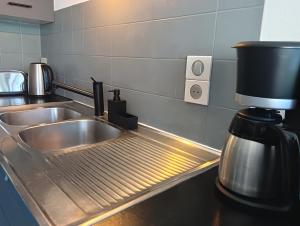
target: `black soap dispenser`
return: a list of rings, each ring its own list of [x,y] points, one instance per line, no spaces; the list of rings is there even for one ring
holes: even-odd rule
[[[119,89],[115,89],[108,92],[112,92],[113,94],[114,95],[112,100],[108,100],[108,115],[117,114],[125,113],[126,111],[126,102],[125,100],[121,100],[120,95],[120,91]]]
[[[114,95],[112,100],[108,100],[108,121],[128,130],[132,130],[137,129],[138,125],[138,117],[127,113],[126,110],[126,102],[125,100],[121,100],[120,95],[120,91],[119,89],[115,89],[108,92],[113,92]]]

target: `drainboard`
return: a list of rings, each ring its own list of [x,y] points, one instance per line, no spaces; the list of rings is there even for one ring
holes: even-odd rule
[[[163,184],[171,180],[177,179],[180,175],[205,163],[207,160],[184,151],[170,147],[142,137],[135,137],[120,138],[113,141],[80,147],[64,149],[64,153],[58,154],[46,157],[50,165],[45,173],[85,212],[91,214],[105,212],[122,205],[156,188],[163,186]]]

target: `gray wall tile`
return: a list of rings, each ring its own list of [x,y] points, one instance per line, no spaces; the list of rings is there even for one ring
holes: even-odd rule
[[[236,103],[235,99],[236,75],[236,61],[227,61],[217,60],[213,62],[213,67],[211,81],[210,100],[210,104],[216,106],[220,106],[226,108],[234,109],[238,109],[241,107]]]
[[[105,7],[108,11],[107,16],[109,16],[109,23],[112,24],[120,24],[136,22],[141,21],[147,21],[152,19],[152,1],[146,0],[147,1],[133,0],[112,0],[110,1],[104,1]],[[116,5],[122,5],[122,7],[116,7]]]
[[[69,55],[66,59],[65,57],[63,63],[64,71],[66,79],[69,78],[79,78],[83,76],[84,72],[84,68],[82,65],[83,60],[84,62],[84,57],[80,55]],[[54,54],[55,57],[58,54]],[[48,64],[52,66],[50,63]]]
[[[41,53],[41,40],[40,36],[27,34],[22,34],[22,40],[23,52],[26,54],[33,54],[40,55]]]
[[[72,53],[75,54],[82,54],[84,49],[84,31],[82,30],[73,30],[72,35]]]
[[[53,71],[55,76],[60,77],[62,77],[61,78],[65,76],[64,65],[64,59],[65,55],[59,54],[60,55],[55,55],[55,57],[51,55],[48,56],[48,64],[51,65]]]
[[[8,69],[21,70],[23,69],[22,62],[22,54],[20,53],[2,53],[1,55],[0,64],[0,68],[5,70]]]
[[[223,10],[226,9],[238,8],[258,6],[260,5],[260,6],[264,5],[264,0],[223,0],[219,2],[219,9]]]
[[[21,52],[21,47],[22,49],[21,42],[21,34],[19,33],[8,33],[0,32],[0,46],[1,52],[7,52],[12,53],[12,52],[16,53]]]
[[[117,0],[115,0],[105,1],[91,0],[83,4],[83,17],[84,27],[87,28],[102,26],[111,24],[110,23],[110,17],[113,10],[122,10],[122,5],[124,4],[120,3],[119,5],[116,3],[114,4],[112,3]]]
[[[59,36],[60,36],[58,40],[53,40],[54,42],[56,41],[60,41],[61,39],[61,53],[69,55],[70,54],[72,54],[72,48],[73,48],[72,44],[73,36],[73,32],[71,31],[65,31],[59,34]],[[57,50],[58,52],[60,51],[58,50]],[[55,36],[57,36],[56,34]]]
[[[56,53],[57,54],[61,54],[63,51],[62,44],[63,40],[62,33],[52,33],[54,34],[49,34],[47,38],[47,46],[48,54],[52,54]]]
[[[72,13],[72,28],[75,29],[81,29],[85,26],[82,25],[84,24],[83,19],[84,17],[83,4],[78,4],[71,7]]]
[[[176,98],[177,96],[183,97],[183,93],[180,92],[184,86],[185,76],[185,60],[170,60],[166,59],[162,60],[158,59],[140,58],[132,58],[112,57],[112,72],[111,76],[113,85],[129,89],[137,90],[158,95]]]
[[[84,31],[84,54],[87,55],[97,55],[97,28],[89,28]]]
[[[158,21],[153,23],[153,33],[152,56],[155,58],[186,58],[187,55],[212,55],[213,42],[215,21],[216,13],[208,14],[187,17],[181,18]]]
[[[214,147],[221,149],[227,136],[229,126],[236,112],[236,111],[228,109],[217,107],[211,106],[209,107],[208,108],[207,117],[202,129],[203,140],[204,144],[210,145],[214,143]]]
[[[214,52],[214,59],[235,59],[236,57],[235,50],[231,48],[235,43],[242,41],[252,41],[259,40],[262,17],[263,7],[256,7],[254,8],[248,8],[229,11],[224,11],[219,13],[218,16],[216,32],[216,36]]]
[[[40,61],[41,53],[41,45],[40,30],[40,26],[35,24],[22,23],[18,22],[2,20],[0,18],[0,68],[3,70],[22,70],[28,73],[28,65],[32,62]]]
[[[70,7],[66,8],[65,8],[61,10],[62,14],[62,31],[71,31],[73,27],[73,23],[72,8],[68,8]]]
[[[110,71],[111,68],[110,63],[110,59],[109,57],[97,56],[86,56],[81,63],[81,68],[83,68],[84,69],[82,73],[79,77],[80,79],[88,81],[91,86],[91,82],[90,77],[92,76],[97,80],[101,81],[107,84],[111,84],[110,79],[111,78]]]
[[[216,11],[217,7],[217,0],[164,0],[152,0],[153,12],[153,18],[156,19],[175,17],[182,16],[197,14],[203,13],[212,12]]]
[[[263,0],[145,0],[91,0],[56,12],[56,22],[51,25],[42,25],[42,55],[48,57],[48,62],[53,68],[58,79],[82,88],[91,90],[90,76],[93,75],[98,80],[104,82],[104,98],[113,97],[106,92],[113,88],[120,88],[122,98],[127,100],[129,113],[138,115],[141,122],[166,130],[211,146],[221,148],[231,120],[239,106],[234,102],[235,82],[235,51],[230,47],[238,41],[249,40],[257,40],[259,36],[263,5]],[[210,103],[208,107],[191,104],[184,102],[185,65],[187,55],[213,55],[214,59],[211,84]],[[61,92],[69,97],[93,105],[92,100],[67,92]],[[219,9],[216,8],[219,1]]]
[[[142,22],[144,23],[139,23],[120,25],[112,27],[111,31],[112,43],[112,47],[111,54],[112,56],[143,57],[151,57],[154,50],[153,45],[153,37],[155,32],[157,32],[153,30],[153,22]]]
[[[152,13],[152,7],[153,1],[145,0],[147,1],[135,0],[128,0],[129,5],[128,6],[128,11],[127,22],[131,22],[144,21],[151,20],[153,16]],[[119,21],[119,23],[122,23],[126,22],[126,18],[125,20]]]
[[[84,35],[84,54],[87,55],[95,55],[110,56],[111,54],[111,46],[112,44],[110,28],[105,27],[101,27],[99,28],[94,28],[86,29]]]
[[[47,57],[48,55],[48,47],[47,49],[48,45],[47,43],[48,39],[48,36],[46,35],[42,35],[40,36],[41,38],[41,54],[43,57]]]
[[[0,20],[0,32],[16,33],[20,33],[20,24],[12,21]]]
[[[40,35],[40,26],[41,25],[37,24],[21,23],[20,25],[22,35],[23,34],[39,35],[38,36]]]

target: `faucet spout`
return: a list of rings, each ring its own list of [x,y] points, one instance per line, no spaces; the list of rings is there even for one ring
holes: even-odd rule
[[[104,111],[103,84],[102,82],[97,82],[94,78],[90,77],[93,81],[93,93],[90,92],[76,87],[59,82],[53,81],[53,89],[61,88],[62,89],[78,94],[91,98],[95,99],[94,100],[95,116],[102,116],[104,115]]]
[[[103,83],[101,82],[97,82],[92,76],[91,78],[93,81],[93,90],[94,100],[95,116],[103,116],[104,114],[104,106],[103,89]]]

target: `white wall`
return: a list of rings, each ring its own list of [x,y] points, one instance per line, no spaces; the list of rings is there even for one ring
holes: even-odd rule
[[[57,10],[68,7],[72,5],[78,4],[84,2],[88,1],[89,0],[54,0],[54,10]]]
[[[262,26],[261,35],[260,39],[263,41],[300,41],[300,23],[299,25],[300,17],[300,0],[265,0],[264,12]]]

